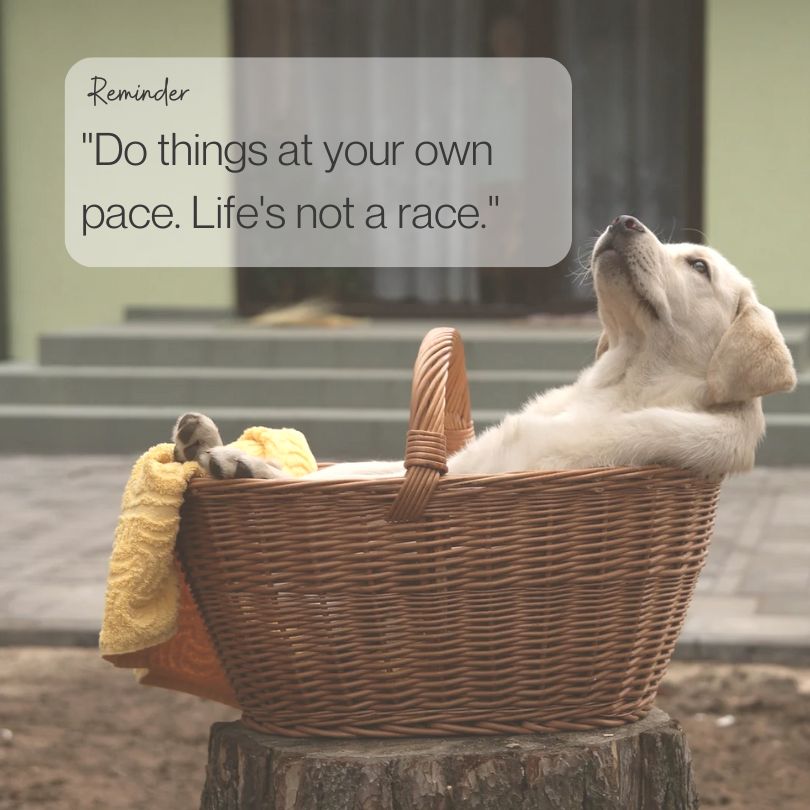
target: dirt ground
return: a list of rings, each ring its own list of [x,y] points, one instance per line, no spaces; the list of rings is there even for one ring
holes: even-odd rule
[[[768,666],[675,663],[659,692],[658,705],[678,720],[685,729],[694,760],[697,785],[703,808],[723,807],[732,810],[808,810],[810,806],[810,670]]]
[[[113,669],[90,650],[0,648],[0,810],[74,810],[154,808],[158,810],[190,810],[197,807],[204,777],[208,729],[212,722],[234,718],[234,711],[184,695],[137,687],[128,673]],[[724,807],[733,810],[807,810],[810,802],[810,671],[772,667],[699,664],[673,664],[658,704],[682,722],[692,748],[703,807]]]

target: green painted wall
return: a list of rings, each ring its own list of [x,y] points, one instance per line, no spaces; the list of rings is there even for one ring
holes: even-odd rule
[[[709,242],[736,263],[756,284],[761,299],[775,310],[810,310],[810,265],[806,245],[810,230],[810,2],[806,0],[781,0],[777,3],[754,0],[707,0],[707,59],[705,169],[705,228]]]
[[[11,348],[13,357],[28,358],[35,356],[37,336],[44,331],[65,327],[102,324],[120,320],[124,307],[133,304],[228,306],[233,300],[233,275],[228,269],[102,269],[81,267],[68,256],[64,243],[64,77],[71,64],[89,56],[219,56],[229,54],[228,0],[0,0],[0,48],[4,133],[4,198]]]

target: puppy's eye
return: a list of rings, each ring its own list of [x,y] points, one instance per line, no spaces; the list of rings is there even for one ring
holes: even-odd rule
[[[710,279],[710,269],[707,263],[700,259],[689,259],[689,263],[695,270]]]

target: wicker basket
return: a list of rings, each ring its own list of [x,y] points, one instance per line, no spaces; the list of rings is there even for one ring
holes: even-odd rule
[[[639,719],[649,710],[671,655],[706,554],[715,515],[718,486],[669,467],[613,468],[489,475],[445,476],[445,457],[473,435],[462,344],[455,329],[433,329],[424,340],[415,366],[405,479],[328,481],[196,480],[188,487],[177,545],[191,588],[251,728],[287,736],[388,736],[528,733],[616,726]]]

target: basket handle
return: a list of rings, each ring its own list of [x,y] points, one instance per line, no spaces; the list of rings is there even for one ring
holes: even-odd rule
[[[409,425],[407,436],[404,462],[406,474],[388,515],[389,522],[407,522],[419,519],[441,476],[447,472],[447,457],[464,446],[474,436],[463,344],[457,329],[447,327],[431,329],[422,341],[414,368]]]

